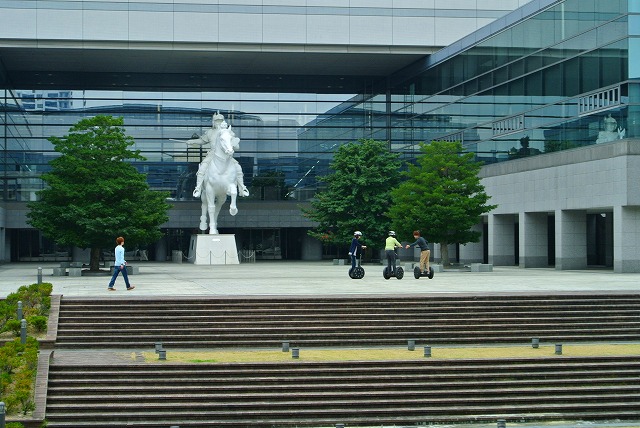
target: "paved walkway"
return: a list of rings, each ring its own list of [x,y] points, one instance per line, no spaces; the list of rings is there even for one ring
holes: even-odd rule
[[[132,295],[141,296],[293,296],[316,295],[395,295],[459,293],[471,294],[520,293],[596,293],[600,292],[617,293],[640,292],[640,274],[616,274],[609,270],[558,271],[554,269],[523,269],[516,267],[494,267],[493,272],[447,271],[435,274],[434,279],[422,278],[417,281],[409,270],[401,281],[394,278],[385,281],[382,275],[383,266],[377,265],[365,265],[366,274],[362,280],[351,280],[347,274],[348,266],[333,265],[331,261],[307,262],[260,261],[252,264],[228,265],[198,265],[167,262],[139,262],[131,263],[140,267],[140,274],[128,276],[137,289],[127,292],[121,275],[116,282],[116,292],[107,291],[109,276],[60,277],[51,275],[58,263],[15,263],[0,265],[0,297],[4,297],[21,286],[37,282],[38,267],[42,267],[42,281],[52,283],[54,287],[53,293],[71,297],[85,297],[106,296],[126,298]]]

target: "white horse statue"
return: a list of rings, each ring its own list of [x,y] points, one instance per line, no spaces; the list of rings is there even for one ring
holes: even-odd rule
[[[236,216],[238,210],[236,204],[239,184],[238,177],[242,170],[233,156],[234,152],[239,146],[239,141],[231,129],[226,127],[221,128],[218,138],[212,144],[213,159],[205,174],[201,196],[202,208],[199,229],[204,231],[208,228],[210,234],[218,234],[217,219],[220,211],[228,196],[231,197],[229,213]],[[244,187],[240,189],[244,196],[248,193]]]

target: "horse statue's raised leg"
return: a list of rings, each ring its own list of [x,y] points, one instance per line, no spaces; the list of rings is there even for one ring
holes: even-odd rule
[[[230,207],[229,211],[232,216],[236,215],[238,211],[236,203],[238,192],[237,188],[236,183],[233,183],[228,186],[227,193],[230,197]]]

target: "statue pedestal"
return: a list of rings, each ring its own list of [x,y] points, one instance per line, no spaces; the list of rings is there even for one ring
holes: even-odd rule
[[[190,263],[199,264],[212,265],[239,264],[238,256],[235,238],[235,234],[201,234],[191,236],[188,259]]]

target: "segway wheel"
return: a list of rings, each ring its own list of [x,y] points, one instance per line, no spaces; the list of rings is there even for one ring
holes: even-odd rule
[[[415,266],[413,270],[414,276],[415,279],[419,279],[421,276],[421,271],[419,266]]]
[[[353,268],[350,268],[348,272],[349,277],[353,279]]]
[[[383,270],[383,275],[384,279],[389,280],[390,278],[389,272],[387,267],[386,266]]]
[[[404,275],[404,271],[402,267],[397,267],[396,272],[396,277],[399,281],[400,280],[402,279]]]
[[[352,279],[361,279],[364,277],[365,273],[364,268],[357,266],[357,267],[353,269],[353,271],[351,275]]]
[[[428,278],[431,279],[434,277],[434,271],[432,267],[430,267],[429,270]]]

